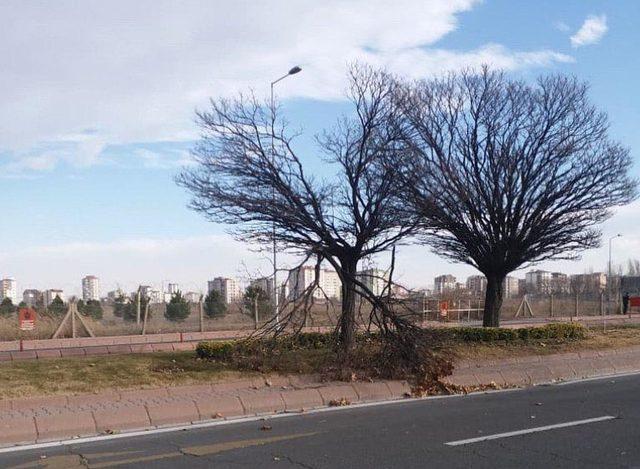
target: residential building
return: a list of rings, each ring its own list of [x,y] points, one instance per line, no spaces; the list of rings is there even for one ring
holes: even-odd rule
[[[451,275],[442,275],[434,278],[434,294],[442,294],[448,291],[456,290],[457,286],[457,280],[455,276]]]
[[[184,298],[187,302],[192,303],[199,303],[200,301],[201,294],[196,292],[188,292],[184,294]]]
[[[484,295],[486,291],[487,283],[487,278],[483,275],[474,275],[467,278],[466,283],[466,288],[472,296],[480,297]]]
[[[367,269],[357,272],[357,279],[376,296],[382,295],[385,291],[389,282],[389,277],[387,272],[383,270],[374,268]]]
[[[290,271],[287,281],[287,297],[291,300],[295,300],[301,297],[307,289],[311,287],[314,283],[316,278],[315,266],[301,266],[296,269]],[[324,269],[319,270],[317,289],[316,287],[313,292],[313,298],[320,300],[328,298],[340,298],[341,294],[341,282],[338,274],[334,270]]]
[[[37,306],[39,302],[43,302],[43,297],[42,293],[38,290],[34,289],[27,289],[23,291],[23,297],[22,301],[29,307],[33,307]]]
[[[570,293],[571,287],[568,275],[563,273],[557,272],[553,272],[551,275],[550,289],[549,293],[553,293],[564,294]]]
[[[340,299],[342,292],[342,283],[338,273],[334,270],[327,269],[323,269],[321,276],[324,292],[327,297],[331,299]]]
[[[264,293],[265,292],[268,298],[271,298],[273,293],[273,277],[264,277],[257,279],[251,281],[250,284],[252,287],[261,289]]]
[[[578,274],[570,276],[570,283],[573,291],[577,293],[582,293],[596,295],[606,291],[607,285],[607,275],[603,273],[597,272],[599,273]]]
[[[526,293],[549,293],[551,289],[551,282],[552,276],[551,272],[540,270],[534,270],[536,271],[531,271],[525,274]]]
[[[173,295],[180,291],[179,286],[177,283],[168,283],[166,292],[170,294],[171,295]]]
[[[99,278],[90,274],[82,279],[82,296],[84,301],[95,300],[100,300],[100,285]]]
[[[122,296],[126,296],[126,294],[123,290],[119,289],[114,290],[110,291],[107,294],[107,300],[111,302],[115,302],[118,298]]]
[[[232,303],[241,299],[242,293],[240,288],[236,279],[230,278],[218,277],[208,282],[208,293],[214,290],[219,292],[226,304]]]
[[[63,290],[57,289],[49,289],[44,292],[44,295],[45,305],[48,306],[52,303],[55,298],[58,297],[64,302],[66,301],[65,296]]]
[[[0,281],[0,293],[1,299],[10,298],[14,305],[20,301],[18,300],[17,283],[14,278],[6,278],[1,280]]]
[[[518,297],[520,293],[520,279],[511,276],[507,276],[504,281],[503,285],[504,291],[504,298],[506,299],[511,298]]]

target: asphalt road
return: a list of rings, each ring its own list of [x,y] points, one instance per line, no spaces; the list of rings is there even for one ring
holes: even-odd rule
[[[54,467],[68,469],[87,467],[174,468],[247,467],[272,468],[375,468],[476,467],[480,468],[551,467],[640,467],[640,375],[636,375],[560,385],[538,387],[522,390],[437,399],[405,401],[400,403],[336,410],[182,431],[0,454],[0,468]]]

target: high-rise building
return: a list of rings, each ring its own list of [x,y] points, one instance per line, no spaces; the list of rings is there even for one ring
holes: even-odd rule
[[[170,294],[171,295],[173,295],[179,292],[179,285],[176,283],[168,283],[166,292]]]
[[[382,295],[387,287],[389,282],[389,277],[387,272],[383,270],[374,268],[370,268],[358,272],[356,278],[368,289],[376,296]]]
[[[456,277],[452,275],[442,275],[434,278],[434,294],[442,294],[448,291],[456,290],[457,284]]]
[[[84,301],[94,300],[99,301],[100,297],[100,285],[99,278],[92,275],[88,275],[82,279],[82,296]]]
[[[259,278],[251,281],[250,284],[252,287],[261,289],[267,296],[269,298],[271,298],[273,293],[273,277],[264,277],[263,278]]]
[[[214,290],[219,292],[226,304],[229,304],[234,302],[240,300],[242,295],[237,280],[230,278],[218,277],[208,282],[208,293]]]
[[[33,289],[27,289],[23,291],[23,302],[29,307],[35,307],[40,301],[44,302],[43,299],[43,294],[39,290]]]
[[[513,298],[519,296],[520,290],[519,291],[520,283],[520,279],[511,276],[507,276],[504,281],[503,285],[504,291],[504,298]]]
[[[48,306],[52,303],[55,298],[58,297],[64,302],[65,300],[65,296],[63,290],[57,289],[49,289],[44,292],[44,295],[45,305]]]
[[[0,281],[0,293],[1,299],[10,298],[13,304],[16,304],[20,301],[18,300],[17,283],[14,278],[6,278],[1,280]]]
[[[287,297],[291,300],[295,300],[302,297],[307,289],[311,288],[316,279],[316,270],[314,266],[301,266],[290,271],[287,281]],[[336,298],[340,298],[341,294],[341,282],[338,274],[334,270],[324,269],[320,268],[318,274],[317,286],[313,291],[312,296],[319,300]]]
[[[487,278],[483,275],[474,275],[467,278],[466,283],[466,287],[469,292],[470,293],[475,296],[481,296],[485,294],[487,285]]]
[[[525,277],[526,293],[549,293],[551,290],[551,280],[552,276],[551,272],[540,270],[536,270],[525,273]]]

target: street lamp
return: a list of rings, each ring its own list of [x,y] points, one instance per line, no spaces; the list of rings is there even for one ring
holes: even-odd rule
[[[618,234],[609,238],[609,252],[608,267],[607,290],[607,308],[610,313],[611,292],[612,282],[612,242],[613,240],[622,236],[619,232]]]
[[[302,70],[300,66],[294,66],[283,76],[271,82],[270,87],[271,124],[271,149],[272,165],[275,165],[275,144],[274,140],[275,120],[274,97],[274,85],[291,75],[294,75],[298,73]],[[272,226],[273,248],[273,288],[274,310],[274,315],[276,323],[276,328],[279,324],[279,294],[277,280],[277,254],[276,231],[275,221]],[[275,186],[273,189],[273,199],[275,203]]]

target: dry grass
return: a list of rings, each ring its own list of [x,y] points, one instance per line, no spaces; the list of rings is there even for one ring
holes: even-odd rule
[[[256,373],[235,371],[219,363],[195,359],[194,352],[177,352],[133,355],[107,356],[78,358],[31,360],[0,363],[0,399],[44,395],[94,393],[117,389],[130,389],[214,382],[256,375]],[[527,343],[473,343],[455,344],[453,350],[458,359],[497,359],[518,356],[549,354],[585,350],[626,347],[640,344],[640,327],[614,327],[605,332],[591,329],[585,339],[573,341],[543,341]],[[282,372],[297,373],[312,373],[318,370],[319,365],[326,362],[327,350],[297,350],[277,356],[278,366],[269,368],[269,361],[265,361],[265,372],[276,369]]]
[[[0,363],[0,399],[46,395],[66,395],[84,393],[97,393],[117,389],[133,389],[192,384],[237,379],[251,374],[226,370],[220,365],[195,359],[193,352],[120,355],[115,359],[109,356],[57,359],[30,360]]]

